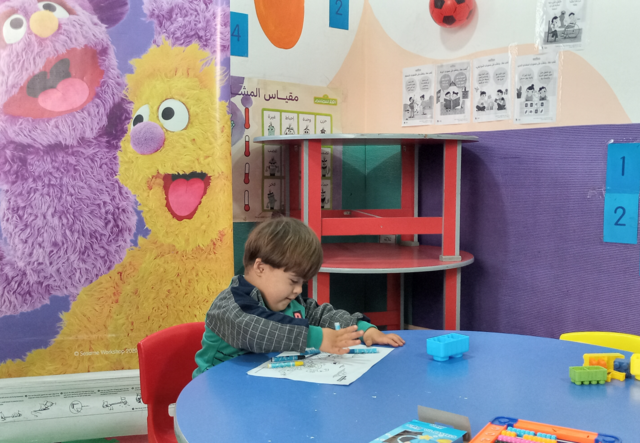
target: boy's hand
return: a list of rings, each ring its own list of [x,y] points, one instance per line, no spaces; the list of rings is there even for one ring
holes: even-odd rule
[[[377,329],[372,327],[365,331],[363,336],[363,340],[366,346],[370,346],[373,344],[389,345],[395,347],[402,346],[406,343],[401,337],[396,334],[385,334]]]
[[[322,328],[323,334],[323,339],[319,350],[326,353],[339,354],[345,354],[349,352],[348,347],[358,345],[360,344],[360,339],[363,335],[363,331],[358,331],[356,325],[351,326],[337,331],[329,328]]]

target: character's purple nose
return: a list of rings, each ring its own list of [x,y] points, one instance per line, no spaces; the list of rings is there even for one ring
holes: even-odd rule
[[[131,132],[131,145],[139,154],[146,155],[152,154],[161,149],[165,140],[164,130],[155,122],[147,121],[135,125]]]

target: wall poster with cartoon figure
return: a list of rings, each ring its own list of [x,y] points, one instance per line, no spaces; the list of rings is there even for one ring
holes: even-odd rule
[[[536,34],[537,46],[543,51],[556,49],[557,50],[567,49],[576,50],[584,49],[585,45],[585,31],[588,27],[587,16],[587,0],[538,0],[537,7],[537,27]]]
[[[436,86],[437,90],[436,95],[436,124],[445,124],[468,123],[470,120],[470,62],[464,61],[462,62],[450,63],[438,65],[436,69],[436,75],[437,81]]]
[[[33,0],[0,0],[0,17],[4,20],[0,48],[0,294],[0,378],[138,369],[137,342],[154,332],[174,325],[203,320],[213,296],[226,287],[233,274],[231,124],[229,113],[229,0],[73,0],[37,2]]]
[[[473,122],[481,122],[505,120],[510,119],[512,103],[510,92],[511,67],[509,54],[499,54],[497,55],[474,59],[473,63],[474,81],[473,87],[474,93],[474,104]]]
[[[528,123],[551,122],[556,121],[557,105],[559,101],[559,65],[560,55],[556,53],[521,56],[516,58],[515,109],[515,115],[514,122],[524,124]]]
[[[270,81],[266,80],[232,76],[230,109],[232,122],[233,196],[234,222],[254,222],[270,218],[275,211],[286,214],[288,199],[288,180],[289,150],[287,146],[267,145],[252,142],[255,137],[306,134],[329,134],[340,131],[340,107],[341,99],[339,91],[323,87]],[[327,157],[323,146],[323,160],[327,160],[327,169],[323,168],[323,173],[331,173],[333,161],[331,148]]]
[[[403,68],[403,109],[402,126],[413,126],[433,124],[434,108],[434,95],[435,65],[424,65],[419,67]]]

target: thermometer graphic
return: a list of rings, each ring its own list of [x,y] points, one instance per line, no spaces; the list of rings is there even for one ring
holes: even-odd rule
[[[250,139],[249,135],[246,135],[245,138],[245,148],[244,155],[247,157],[251,156],[250,155]]]
[[[246,212],[250,211],[249,198],[249,191],[247,190],[245,190],[244,195],[244,208],[245,212]]]
[[[244,125],[245,129],[249,129],[250,127],[249,109],[249,107],[245,107],[245,123]]]
[[[245,184],[249,184],[250,182],[249,174],[250,170],[250,166],[249,163],[246,163],[245,165],[244,182]]]

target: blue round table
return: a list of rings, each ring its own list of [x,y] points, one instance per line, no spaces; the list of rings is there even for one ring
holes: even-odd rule
[[[584,353],[619,352],[600,347],[537,337],[481,332],[460,332],[470,337],[470,350],[460,358],[438,363],[426,354],[426,339],[448,333],[444,331],[395,331],[406,340],[405,347],[396,349],[348,387],[251,376],[247,372],[269,359],[265,354],[244,355],[214,367],[189,383],[178,397],[175,420],[178,439],[189,443],[244,441],[259,442],[368,442],[417,417],[417,406],[421,405],[469,416],[473,436],[495,417],[504,416],[617,436],[625,443],[640,442],[640,382],[632,378],[599,385],[578,386],[570,382],[568,366],[581,366]]]

